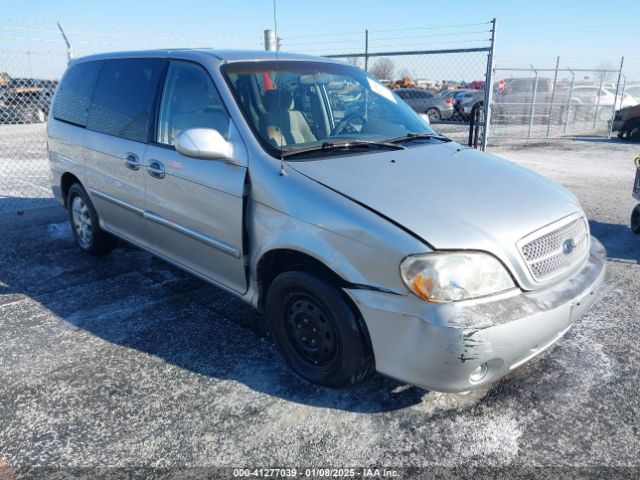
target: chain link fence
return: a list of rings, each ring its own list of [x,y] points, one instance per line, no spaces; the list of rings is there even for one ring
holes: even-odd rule
[[[494,43],[495,20],[487,22],[461,25],[435,26],[409,29],[371,30],[329,35],[323,34],[281,38],[277,40],[283,50],[317,55],[339,59],[368,71],[385,84],[417,112],[428,116],[433,127],[460,143],[483,147],[482,141],[484,118],[481,111],[473,110],[473,106],[484,104],[487,73],[492,71],[490,67]],[[470,136],[471,122],[480,128],[473,133],[475,137]]]
[[[542,67],[531,65],[525,68],[511,67],[496,67],[493,74],[495,79],[493,98],[491,105],[489,144],[496,145],[525,140],[537,140],[569,135],[592,135],[609,136],[610,126],[615,110],[636,104],[639,100],[624,92],[622,69],[624,60],[619,60],[619,68],[582,68],[560,67],[562,59],[558,58],[554,67]]]
[[[67,57],[65,52],[26,52],[1,49],[0,54],[0,213],[9,212],[20,212],[27,208],[32,208],[49,203],[52,195],[49,178],[47,158],[46,129],[46,120],[54,93],[60,77],[67,65]]]
[[[369,71],[390,87],[416,111],[429,116],[434,128],[459,142],[483,148],[488,141],[489,146],[569,135],[609,135],[609,122],[615,109],[635,103],[640,97],[639,84],[622,76],[622,61],[608,62],[596,68],[564,64],[560,59],[553,65],[519,67],[493,66],[495,20],[483,23],[403,29],[378,30],[284,37],[275,39],[282,50],[337,58]],[[240,36],[236,39],[204,39],[184,38],[178,33],[159,36],[150,33],[134,39],[128,32],[88,32],[80,27],[68,32],[70,45],[63,43],[59,28],[23,26],[14,27],[16,37],[0,33],[0,214],[19,212],[52,202],[46,151],[46,118],[54,91],[73,51],[78,56],[102,51],[158,48],[158,42],[184,47],[200,44],[224,47],[263,48],[258,36]],[[483,113],[487,100],[490,107],[488,116]]]
[[[484,88],[489,48],[471,48],[467,49],[400,52],[383,52],[368,54],[331,55],[330,57],[342,59],[358,66],[364,67],[366,61],[368,71],[376,76],[417,112],[428,116],[431,124],[439,131],[464,144],[468,143],[471,113],[471,108],[462,109],[456,99],[465,93],[474,94],[481,102],[484,98]]]

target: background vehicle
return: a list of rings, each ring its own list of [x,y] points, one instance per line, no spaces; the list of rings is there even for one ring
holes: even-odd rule
[[[426,114],[429,118],[430,122],[436,122],[440,120],[446,120],[452,118],[454,111],[452,98],[445,98],[426,90],[418,89],[408,89],[402,88],[394,90],[394,93],[402,99],[416,112]]]
[[[612,125],[612,131],[618,131],[618,137],[622,139],[628,139],[636,141],[640,141],[640,105],[636,105],[631,107],[627,107],[619,110],[615,113]]]
[[[590,115],[595,114],[595,109],[598,108],[597,117],[600,120],[606,120],[611,118],[612,108],[615,102],[617,109],[635,105],[637,103],[633,97],[626,92],[621,99],[619,95],[616,102],[616,93],[607,89],[596,86],[574,86],[571,96],[581,101],[581,109],[584,115]]]
[[[484,97],[485,93],[484,90],[467,90],[456,95],[454,99],[454,107],[459,114],[464,118],[468,118],[473,108],[477,105],[482,105],[484,101]]]
[[[44,122],[49,112],[51,101],[58,82],[51,80],[43,80],[27,78],[14,78],[0,91],[0,123],[37,123]]]
[[[625,87],[625,93],[629,95],[638,103],[640,103],[640,85],[634,84],[633,85],[629,85]]]
[[[528,123],[533,114],[534,123],[546,123],[552,114],[551,123],[563,123],[567,120],[572,121],[576,116],[582,101],[574,96],[571,100],[571,108],[564,106],[551,107],[551,100],[555,104],[569,103],[569,92],[561,89],[553,90],[553,80],[549,78],[541,78],[525,77],[523,78],[510,78],[496,83],[501,86],[494,91],[494,104],[492,108],[492,121],[507,123]]]

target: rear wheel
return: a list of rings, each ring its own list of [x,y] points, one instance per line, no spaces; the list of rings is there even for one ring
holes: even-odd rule
[[[67,200],[68,212],[72,230],[76,242],[81,249],[87,253],[92,254],[98,254],[107,253],[113,249],[115,245],[115,238],[100,228],[98,215],[83,187],[79,184],[75,183],[68,189]]]
[[[431,122],[434,121],[439,121],[441,118],[441,114],[439,110],[434,108],[430,108],[425,112]]]
[[[575,109],[574,109],[570,107],[568,108],[563,108],[560,112],[560,114],[558,118],[558,123],[562,125],[566,123],[570,124],[575,122],[576,120],[576,114]]]
[[[265,303],[265,311],[270,322],[275,340],[287,363],[297,374],[311,382],[330,387],[338,388],[361,381],[373,369],[373,360],[368,344],[363,322],[359,315],[348,303],[339,289],[323,278],[306,272],[293,271],[280,274],[273,281],[268,290]]]
[[[635,235],[640,235],[640,204],[639,204],[637,205],[636,205],[632,212],[631,217],[630,224],[631,222],[631,229]]]

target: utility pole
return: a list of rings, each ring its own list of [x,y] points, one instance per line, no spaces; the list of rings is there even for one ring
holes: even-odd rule
[[[57,24],[67,48],[67,49],[68,62],[72,62],[71,61],[74,57],[73,50],[71,45],[59,21]]]
[[[276,48],[276,35],[274,31],[268,29],[264,31],[264,48],[267,52],[271,52],[275,50]]]
[[[265,31],[264,29],[264,46],[266,51],[275,51],[277,47],[276,46],[276,38],[275,33],[274,31],[270,29],[266,29]]]
[[[368,49],[369,43],[369,34],[368,30],[369,29],[365,30],[365,49],[364,68],[365,72],[368,71],[368,60],[369,56],[368,53],[369,47]]]

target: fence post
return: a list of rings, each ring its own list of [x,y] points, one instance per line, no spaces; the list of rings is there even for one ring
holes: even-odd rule
[[[618,95],[620,88],[620,83],[622,75],[622,70],[624,62],[624,56],[621,59],[617,82],[613,108],[611,117],[608,123],[608,137],[610,137],[612,129],[613,121],[615,114]],[[622,105],[624,94],[624,84],[620,98],[621,101],[620,106],[622,109]],[[626,76],[625,78],[625,85],[626,83]]]
[[[527,138],[529,139],[531,136],[534,118],[535,106],[537,96],[538,80],[538,71],[530,64],[531,69],[535,72],[535,77],[534,82],[532,102],[530,112],[529,126]]]
[[[57,24],[67,48],[67,49],[68,62],[72,62],[71,61],[74,57],[73,50],[71,45],[59,21]]]
[[[564,125],[563,133],[567,133],[567,127],[569,119],[571,109],[572,105],[571,104],[572,100],[573,90],[575,78],[575,74],[573,71],[569,70],[571,72],[572,76],[570,87],[569,96],[566,111]]]
[[[597,101],[595,110],[593,124],[593,128],[597,127],[596,126],[600,104],[602,87],[606,73],[607,72],[601,72],[601,76],[598,93],[597,97]]]
[[[483,127],[481,150],[485,151],[487,146],[491,113],[491,104],[493,96],[493,92],[494,80],[493,76],[494,70],[494,55],[496,31],[496,18],[492,18],[491,45],[487,60],[487,66],[485,78],[484,110],[484,115],[482,129]]]
[[[368,30],[369,29],[365,30],[365,49],[364,68],[365,72],[369,71],[368,70],[368,53],[369,37]]]
[[[548,121],[547,123],[546,138],[549,139],[550,128],[552,117],[554,104],[554,100],[558,73],[560,58],[558,55],[556,63],[553,84],[552,91],[550,100],[549,115]]]

